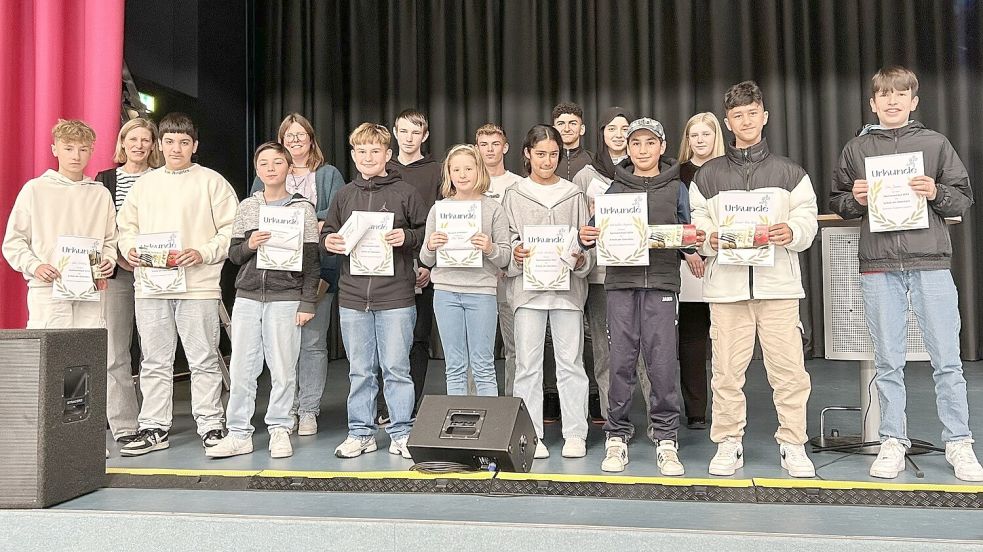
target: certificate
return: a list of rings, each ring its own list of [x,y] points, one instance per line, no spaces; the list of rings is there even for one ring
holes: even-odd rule
[[[594,201],[599,196],[605,194],[610,187],[610,185],[597,178],[593,178],[588,185],[585,194],[590,201]]]
[[[649,246],[648,229],[647,194],[641,193],[600,194],[595,200],[595,223],[600,232],[596,242],[597,257],[599,266],[647,266],[649,262],[648,250]]]
[[[355,211],[352,215],[358,217],[365,226],[365,231],[352,250],[350,257],[350,274],[357,276],[394,276],[393,247],[385,241],[385,235],[393,229],[394,219],[394,213],[388,212],[373,212]]]
[[[97,270],[97,265],[101,263],[102,239],[70,236],[59,236],[56,242],[54,266],[62,275],[52,283],[52,299],[71,301],[100,301],[100,295],[96,287],[94,277]]]
[[[353,211],[347,220],[339,230],[338,233],[344,240],[344,254],[349,256],[368,228],[368,220],[360,216],[358,211]]]
[[[882,232],[928,228],[929,224],[926,198],[918,195],[910,188],[909,181],[914,177],[924,175],[924,167],[923,152],[917,152],[869,157],[865,158],[865,168],[868,185],[868,220],[871,232]]]
[[[522,228],[522,241],[525,248],[529,250],[529,254],[523,264],[523,289],[527,291],[564,291],[570,289],[570,268],[560,259],[571,228],[567,226],[557,225],[529,225]]]
[[[718,240],[731,227],[738,225],[743,229],[760,225],[769,226],[776,223],[773,219],[777,214],[775,192],[751,191],[725,191],[718,194]],[[774,245],[769,243],[760,247],[742,248],[727,248],[721,245],[716,259],[721,265],[774,266]]]
[[[437,250],[436,259],[436,267],[456,267],[479,268],[483,266],[482,252],[469,241],[481,229],[481,206],[479,201],[466,201],[444,200],[435,204],[435,216],[436,230],[447,234],[448,242]]]
[[[182,249],[180,234],[176,232],[164,232],[162,233],[141,234],[136,236],[136,246],[137,254],[141,261],[140,266],[135,268],[136,282],[144,294],[152,295],[174,293],[182,293],[187,291],[185,273],[185,269],[176,265],[176,258]]]
[[[697,231],[695,225],[689,224],[671,224],[667,225],[648,225],[648,246],[653,249],[679,249],[695,247],[697,240]]]
[[[260,205],[258,231],[270,232],[271,238],[264,244],[260,245],[257,251],[257,262],[255,266],[259,269],[301,272],[303,258],[302,243],[304,228],[304,211],[300,208]]]

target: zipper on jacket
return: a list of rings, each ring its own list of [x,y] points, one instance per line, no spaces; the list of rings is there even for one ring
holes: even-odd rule
[[[746,191],[750,193],[750,167],[751,169],[749,151],[745,148],[742,152],[745,172],[745,183]],[[753,282],[754,266],[748,266],[749,299],[750,300],[754,300],[753,287]]]
[[[267,271],[263,269],[261,276],[261,302],[265,303],[266,301],[265,297],[266,285],[266,281]]]
[[[566,149],[565,148],[565,152],[567,163],[567,169],[566,167],[567,173],[567,180],[573,181],[572,180],[572,178],[570,174],[571,168],[570,160],[571,156],[570,151],[572,150]]]
[[[896,249],[901,271],[905,271],[901,243],[901,237],[900,232],[895,232]],[[894,142],[894,153],[899,154],[899,142],[898,135],[899,129],[892,129],[892,133]]]
[[[373,276],[369,276],[369,278],[366,289],[366,299],[365,312],[368,312],[370,310],[371,302],[371,288],[373,281]],[[374,190],[369,190],[369,198],[367,211],[372,211],[372,201],[374,193]],[[395,263],[395,258],[393,259],[394,263]]]

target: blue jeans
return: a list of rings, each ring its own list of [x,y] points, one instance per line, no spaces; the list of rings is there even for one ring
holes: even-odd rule
[[[375,422],[378,387],[376,377],[381,369],[384,396],[389,409],[391,422],[385,430],[394,439],[409,435],[412,425],[411,420],[415,399],[413,382],[410,376],[409,354],[413,341],[416,312],[415,306],[402,308],[374,311],[361,311],[340,307],[340,327],[350,366],[350,391],[347,401],[349,435],[361,437],[374,435],[377,428]]]
[[[453,292],[436,290],[434,294],[434,309],[445,359],[445,376],[448,395],[467,395],[467,368],[471,367],[478,396],[497,396],[498,392],[494,362],[494,350],[497,322],[497,299],[495,295]]]
[[[265,358],[271,374],[272,388],[265,418],[269,430],[279,427],[290,431],[294,425],[290,411],[294,400],[296,380],[295,368],[300,348],[301,328],[295,324],[299,301],[286,301],[262,302],[238,297],[235,301],[231,318],[231,333],[232,349],[230,365],[230,396],[227,409],[227,428],[232,435],[242,438],[252,436],[254,429],[250,422],[255,410],[257,379],[262,372]]]
[[[880,439],[896,438],[907,446],[911,444],[906,431],[906,390],[904,380],[907,346],[907,311],[909,298],[931,360],[939,419],[943,425],[942,440],[948,442],[970,438],[966,382],[963,376],[959,343],[960,321],[956,289],[949,270],[903,271],[863,274],[860,280],[863,293],[866,320],[875,351],[876,382],[881,414]]]
[[[326,380],[328,363],[327,338],[331,314],[331,310],[334,294],[329,292],[323,296],[316,306],[315,317],[302,327],[299,360],[297,364],[297,390],[292,411],[299,413],[309,413],[317,416],[320,412],[320,405]]]

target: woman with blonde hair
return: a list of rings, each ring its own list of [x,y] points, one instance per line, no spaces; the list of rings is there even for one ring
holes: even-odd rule
[[[120,444],[125,444],[133,440],[138,432],[137,418],[139,409],[132,373],[131,344],[134,326],[134,283],[133,268],[126,260],[126,256],[121,254],[114,274],[108,279],[105,300],[105,319],[108,332],[107,363],[107,418],[113,438]],[[119,166],[101,171],[96,177],[108,190],[118,212],[133,184],[139,177],[151,170],[163,165],[163,157],[158,145],[158,129],[152,121],[141,118],[135,118],[126,122],[119,131],[114,160]]]
[[[297,391],[293,409],[297,417],[297,435],[308,436],[318,433],[317,418],[326,379],[328,362],[327,339],[333,299],[337,291],[338,273],[338,258],[333,255],[322,255],[320,261],[320,277],[317,306],[314,319],[302,327],[301,347],[297,368]],[[315,206],[319,229],[323,225],[329,205],[335,194],[345,183],[339,170],[326,162],[310,120],[298,113],[289,113],[282,121],[278,129],[277,140],[290,153],[292,164],[286,180],[286,191],[291,194],[299,194]],[[263,184],[257,175],[250,194],[263,190]]]
[[[434,311],[445,356],[447,395],[467,395],[467,370],[471,368],[478,396],[497,396],[498,392],[494,362],[494,349],[498,317],[497,288],[499,272],[509,264],[511,253],[509,223],[504,209],[498,201],[485,195],[492,181],[476,146],[458,144],[450,149],[443,164],[443,181],[441,192],[444,198],[431,208],[426,225],[426,238],[420,252],[420,260],[432,268],[431,277],[434,284]],[[480,210],[480,229],[468,239],[476,254],[481,255],[481,265],[473,267],[457,267],[447,251],[441,251],[448,243],[448,233],[438,230],[437,215],[450,202],[470,202]],[[439,255],[453,262],[438,262]]]
[[[702,299],[702,280],[704,269],[704,260],[699,254],[686,254],[680,268],[682,285],[679,307],[679,338],[678,342],[682,393],[688,429],[706,429],[707,387],[706,363],[707,359],[707,344],[710,322],[708,305]],[[679,157],[681,179],[688,188],[693,181],[696,173],[705,162],[724,154],[723,132],[718,120],[712,112],[703,112],[692,116],[685,126],[681,142]]]

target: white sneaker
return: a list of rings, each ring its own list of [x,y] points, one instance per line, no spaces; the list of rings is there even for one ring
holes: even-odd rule
[[[656,450],[657,458],[657,465],[662,476],[682,476],[685,472],[684,467],[678,457],[678,450],[676,442],[671,440],[659,440]]]
[[[403,437],[392,439],[389,449],[389,453],[395,455],[401,455],[403,458],[413,460],[407,447],[408,436],[403,436]]]
[[[566,458],[583,458],[586,454],[586,441],[582,438],[572,437],[566,439],[560,455]]]
[[[341,458],[354,458],[364,453],[372,452],[378,449],[374,436],[367,436],[363,437],[353,436],[348,436],[345,441],[335,448],[335,456]]]
[[[282,427],[276,427],[271,430],[270,435],[269,450],[272,458],[286,458],[292,456],[293,451],[289,436],[289,431]]]
[[[735,474],[736,470],[744,467],[744,459],[742,442],[738,438],[728,437],[718,445],[718,450],[710,462],[708,470],[711,475],[724,476],[731,476]]]
[[[895,479],[905,468],[905,460],[906,448],[897,438],[890,438],[881,443],[879,453],[869,470],[869,475],[873,477],[887,479]]]
[[[549,451],[545,445],[542,440],[538,440],[534,454],[534,459],[544,459],[549,457],[550,455]]]
[[[978,482],[983,481],[983,469],[974,452],[972,446],[974,439],[964,439],[959,441],[951,442],[946,443],[946,459],[954,468],[956,478],[968,482]]]
[[[317,418],[314,414],[305,412],[299,415],[297,426],[297,434],[300,436],[309,436],[317,434],[318,430]]]
[[[253,452],[253,445],[251,437],[242,438],[229,434],[223,438],[215,445],[205,449],[205,456],[211,458],[222,458],[240,455],[249,454]]]
[[[628,446],[624,439],[620,437],[609,437],[605,443],[605,457],[601,464],[602,471],[611,472],[621,472],[629,462],[628,450]]]
[[[815,477],[815,469],[814,465],[807,455],[805,451],[804,445],[797,445],[785,443],[780,443],[781,467],[786,470],[791,477],[802,478],[808,478]]]

